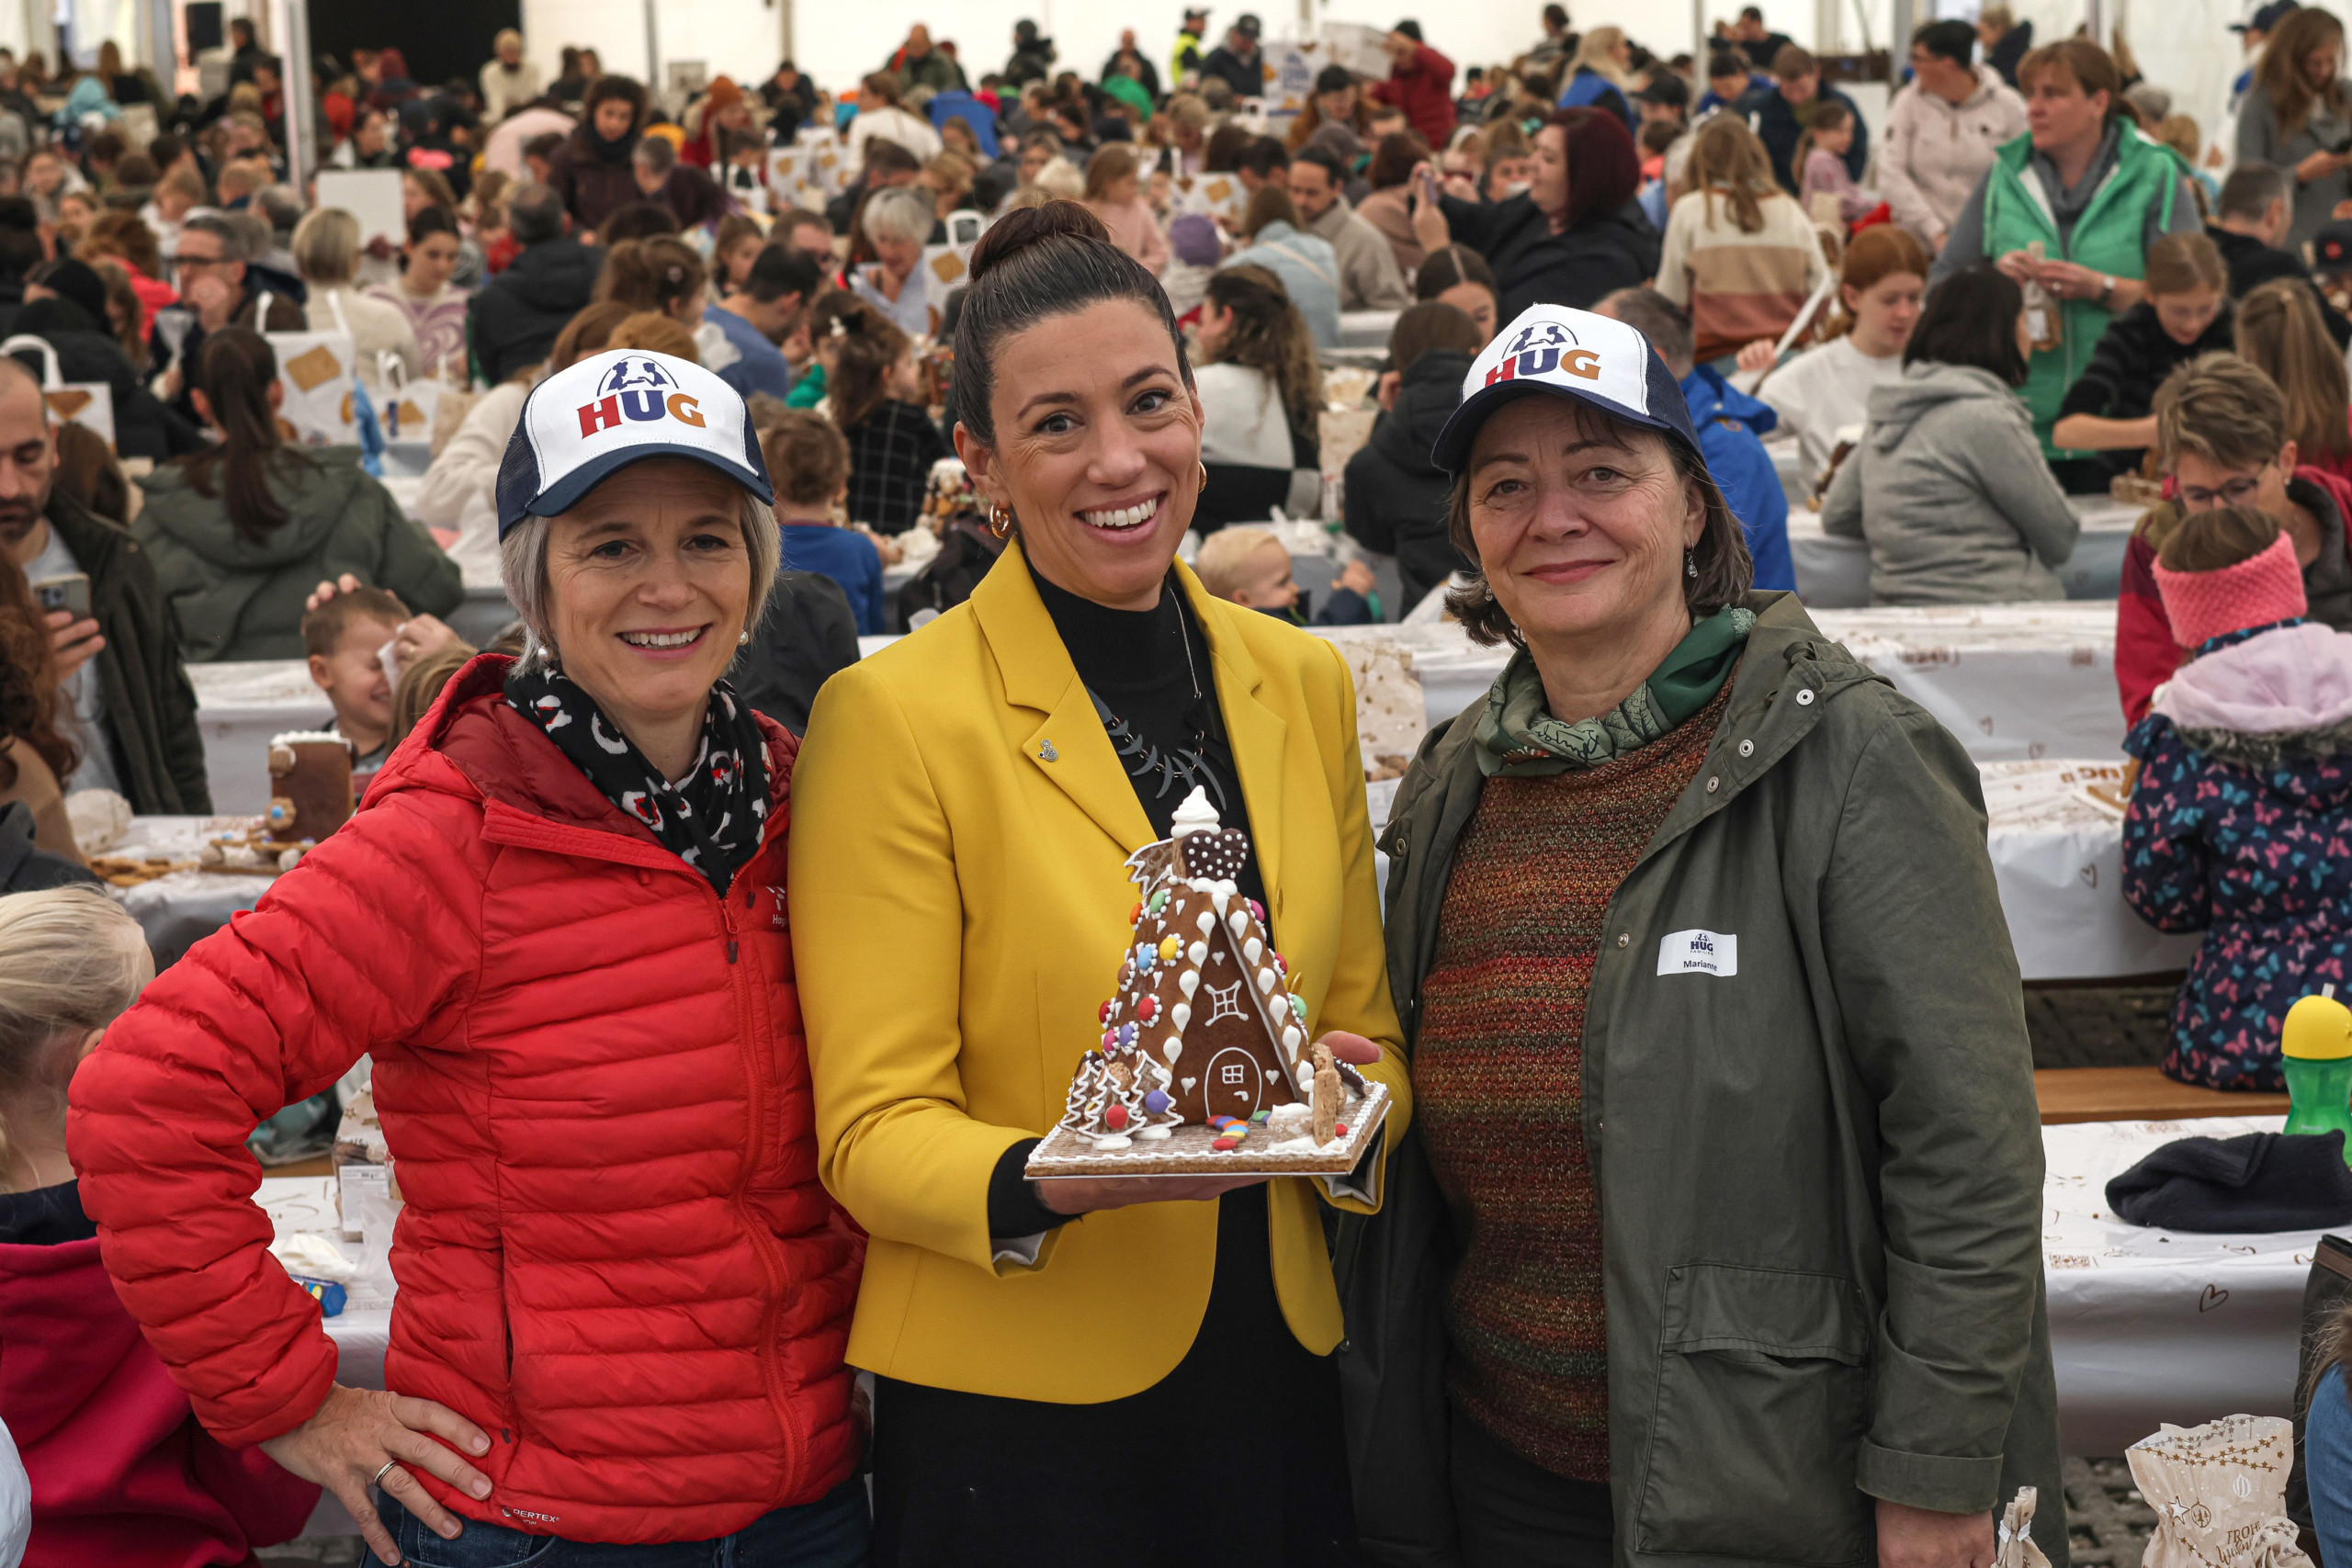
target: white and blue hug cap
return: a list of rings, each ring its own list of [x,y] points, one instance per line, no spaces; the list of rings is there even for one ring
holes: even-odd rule
[[[1679,382],[1643,333],[1629,324],[1591,312],[1541,303],[1528,308],[1479,353],[1464,382],[1462,401],[1440,431],[1431,454],[1437,467],[1458,476],[1466,468],[1477,431],[1498,407],[1519,397],[1542,392],[1579,400],[1614,419],[1657,431],[1698,454],[1699,443]]]
[[[500,467],[496,492],[501,539],[527,516],[552,516],[567,511],[598,482],[626,466],[653,457],[679,457],[700,462],[728,476],[763,503],[773,504],[773,491],[743,399],[716,374],[684,359],[643,350],[611,350],[586,357],[539,382],[529,394]]]

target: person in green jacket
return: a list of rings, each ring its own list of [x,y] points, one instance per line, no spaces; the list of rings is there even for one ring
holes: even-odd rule
[[[2111,55],[2085,38],[2043,46],[2025,57],[2017,74],[2027,96],[2029,133],[2002,146],[1947,236],[1931,271],[1931,283],[1979,261],[1990,261],[2022,287],[2038,286],[2043,301],[2029,291],[2029,317],[2037,344],[2023,390],[2045,456],[2066,490],[2104,493],[2109,474],[2094,454],[2059,448],[2051,434],[2066,393],[2087,366],[2110,321],[2143,299],[2146,249],[2164,234],[2198,232],[2200,220],[2187,165],[2176,152],[2140,132],[2122,96],[2121,76]]]
[[[306,598],[315,584],[345,575],[398,595],[412,611],[446,617],[464,598],[460,570],[422,525],[405,516],[384,485],[363,470],[357,447],[298,448],[282,440],[276,412],[282,398],[275,355],[264,337],[247,328],[228,328],[211,335],[201,352],[193,395],[198,412],[219,434],[218,445],[157,468],[145,482],[146,504],[133,528],[177,617],[184,659],[190,662],[298,659],[305,653],[300,630]]]
[[[1517,650],[1487,697],[1430,735],[1402,781],[1385,829],[1388,972],[1410,1056],[1417,1114],[1390,1161],[1383,1212],[1344,1223],[1336,1258],[1349,1323],[1340,1356],[1361,1547],[1374,1563],[1649,1567],[1806,1562],[1978,1568],[1993,1560],[1996,1510],[2023,1484],[2041,1489],[2034,1535],[2055,1564],[2068,1560],[2041,1248],[2042,1153],[2018,973],[1989,863],[1977,769],[1956,739],[1814,626],[1792,594],[1754,592],[1740,528],[1707,470],[1673,376],[1632,326],[1538,304],[1481,352],[1433,457],[1453,475],[1452,536],[1481,570],[1453,603],[1473,637]]]

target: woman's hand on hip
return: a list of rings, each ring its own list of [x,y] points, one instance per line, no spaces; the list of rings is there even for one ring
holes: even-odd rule
[[[491,1480],[452,1450],[455,1447],[478,1456],[489,1451],[489,1437],[456,1412],[432,1401],[336,1384],[308,1422],[260,1445],[264,1452],[289,1472],[323,1486],[343,1503],[382,1562],[398,1566],[402,1557],[369,1498],[380,1472],[382,1488],[444,1539],[456,1539],[461,1522],[434,1501],[411,1472],[418,1468],[480,1499],[490,1496]]]
[[[1996,1541],[1991,1514],[1952,1514],[1917,1508],[1879,1498],[1876,1506],[1880,1568],[1990,1568],[1995,1560]]]

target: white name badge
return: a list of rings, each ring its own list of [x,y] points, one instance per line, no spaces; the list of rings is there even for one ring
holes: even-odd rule
[[[1736,934],[1717,933],[1702,930],[1691,930],[1670,934],[1661,940],[1657,975],[1661,976],[1687,973],[1702,973],[1720,977],[1730,977],[1737,973],[1737,939]]]

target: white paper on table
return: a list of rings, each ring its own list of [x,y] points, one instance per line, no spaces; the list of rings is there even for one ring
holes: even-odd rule
[[[362,246],[381,236],[396,246],[406,243],[406,231],[401,172],[397,169],[341,170],[326,169],[316,175],[316,207],[340,209],[358,220]]]
[[[1340,64],[1360,75],[1375,80],[1384,80],[1391,73],[1392,62],[1385,46],[1385,34],[1375,27],[1348,22],[1326,22],[1322,29],[1327,62]]]

